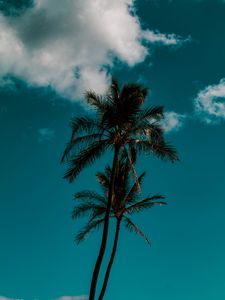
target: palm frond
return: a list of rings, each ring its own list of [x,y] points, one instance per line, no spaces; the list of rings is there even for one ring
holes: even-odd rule
[[[97,203],[97,204],[91,201],[86,201],[88,202],[83,202],[80,204],[74,207],[73,211],[72,212],[72,219],[76,219],[77,218],[82,217],[88,214],[92,219],[94,219],[98,216],[104,214],[106,210],[106,206],[105,203]]]
[[[169,144],[163,141],[157,142],[155,143],[147,140],[143,140],[139,139],[140,140],[135,140],[135,145],[138,149],[138,153],[143,152],[148,153],[146,154],[152,153],[158,157],[163,160],[169,160],[172,162],[179,161],[179,158],[176,149]]]
[[[110,179],[105,173],[101,172],[97,172],[96,176],[97,180],[104,189],[104,190],[108,190],[110,183]]]
[[[141,211],[145,209],[151,208],[155,205],[165,205],[168,203],[161,201],[155,201],[161,199],[165,199],[165,197],[161,195],[154,195],[154,196],[146,198],[138,202],[127,207],[126,206],[125,212],[129,214],[136,213]]]
[[[124,204],[136,202],[135,201],[138,195],[139,187],[138,185],[139,183],[140,187],[146,174],[146,172],[143,172],[138,178],[133,185],[127,194],[124,200]],[[138,184],[137,183],[138,181]]]
[[[140,228],[132,222],[130,218],[124,217],[123,218],[123,219],[125,223],[126,228],[131,232],[136,232],[134,233],[141,235],[139,236],[143,237],[146,242],[150,245],[152,244],[150,242],[146,235],[142,232]]]
[[[134,116],[133,123],[131,127],[130,128],[130,132],[134,133],[140,133],[140,135],[143,131],[144,130],[149,130],[154,124],[156,125],[160,125],[160,120],[162,120],[163,116],[163,107],[161,106],[157,106],[153,107],[141,108],[137,115]]]
[[[91,222],[104,216],[105,218],[106,211],[107,209],[105,205],[101,205],[102,204],[98,205],[94,205],[94,206],[90,215],[89,222]],[[110,217],[115,217],[112,207],[111,208],[109,217],[112,218]]]
[[[100,156],[104,153],[108,146],[108,141],[106,140],[100,140],[102,141],[95,142],[88,146],[87,148],[83,150],[78,154],[74,157],[70,159],[69,164],[70,165],[69,169],[63,177],[71,182],[76,178],[81,171],[83,169],[90,164],[91,164]]]
[[[106,99],[101,95],[99,95],[93,91],[89,91],[85,93],[85,99],[89,105],[96,109],[97,109],[98,113],[99,111],[101,115],[102,114],[107,110]]]
[[[138,117],[141,122],[142,120],[149,121],[152,123],[152,121],[161,120],[163,118],[163,114],[164,110],[163,106],[153,106],[155,107],[151,107],[143,108]]]
[[[130,169],[130,171],[131,171],[135,180],[138,192],[139,191],[141,191],[141,187],[138,179],[137,173],[135,169],[134,164],[136,160],[136,152],[135,152],[133,147],[132,151],[133,149],[133,153],[130,154],[128,150],[124,147],[124,152],[126,156],[127,160],[126,164],[127,166],[127,175]]]
[[[85,201],[88,200],[95,200],[99,203],[103,205],[107,205],[107,201],[106,198],[97,193],[97,192],[89,190],[83,190],[85,191],[78,192],[74,194],[74,199],[79,200]]]
[[[112,79],[112,81],[110,87],[110,93],[115,104],[116,103],[119,101],[120,93],[119,85],[117,80],[114,76]]]
[[[61,162],[68,161],[69,159],[73,154],[73,152],[74,150],[79,151],[80,147],[87,146],[90,144],[94,142],[98,142],[102,138],[102,134],[96,133],[95,134],[91,134],[82,136],[75,138],[68,143],[67,144],[62,157],[61,160]]]
[[[69,142],[68,142],[61,159],[61,163],[68,159],[68,157],[70,153],[74,147],[78,143],[85,140],[87,143],[87,140],[92,141],[96,139],[101,137],[100,132],[101,130],[98,124],[94,118],[90,116],[86,115],[87,116],[79,117],[74,117],[70,122],[70,124],[72,131],[71,137]],[[76,135],[82,133],[87,133],[82,136],[79,137],[78,142],[75,137]]]
[[[84,203],[83,203],[77,206],[75,206],[72,212],[72,219],[74,219],[85,216],[87,214],[91,214],[92,210],[93,212],[94,207],[93,203],[89,201]]]
[[[104,222],[104,218],[103,218],[90,222],[88,222],[80,232],[76,235],[75,240],[77,244],[78,244],[87,238],[88,234],[90,234],[90,232],[96,229],[99,229],[100,227]]]
[[[81,132],[85,132],[89,134],[95,133],[93,132],[99,133],[100,130],[99,125],[98,118],[96,121],[96,116],[94,117],[89,115],[85,115],[81,117],[75,117],[70,121],[70,125],[72,130],[71,141],[75,136],[75,135]]]
[[[137,139],[141,138],[155,143],[159,143],[159,142],[164,140],[163,133],[163,129],[160,123],[156,122],[150,123],[146,121],[143,120],[140,124],[137,123],[135,127],[131,128],[131,132],[134,137],[136,136]]]

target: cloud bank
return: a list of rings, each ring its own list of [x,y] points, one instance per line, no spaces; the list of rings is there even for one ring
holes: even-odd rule
[[[204,121],[207,123],[215,123],[225,119],[225,78],[224,78],[218,83],[220,84],[210,85],[208,86],[204,89],[200,91],[194,101],[195,111],[198,116]]]
[[[135,13],[135,7],[134,0],[75,0],[35,0],[33,6],[17,16],[5,16],[0,13],[0,77],[10,74],[26,81],[31,85],[44,86],[50,86],[60,94],[73,100],[80,97],[86,89],[93,89],[100,93],[105,91],[110,79],[109,72],[118,60],[131,67],[143,61],[149,53],[147,44],[159,44],[167,46],[181,45],[184,41],[174,34],[162,34],[157,31],[143,30],[138,17]]]

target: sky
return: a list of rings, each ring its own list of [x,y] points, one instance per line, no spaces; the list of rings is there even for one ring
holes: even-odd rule
[[[165,117],[163,124],[166,139],[175,146],[179,154],[180,162],[174,164],[162,162],[153,157],[142,157],[137,167],[139,173],[145,170],[147,174],[142,191],[144,195],[159,193],[166,197],[167,206],[156,207],[133,218],[151,240],[151,248],[139,237],[123,228],[105,300],[141,299],[146,300],[223,300],[225,296],[225,241],[224,237],[225,225],[225,142],[224,138],[225,122],[225,2],[221,0],[94,0],[19,0],[0,0],[0,227],[0,300],[16,299],[33,300],[86,300],[89,292],[89,285],[101,237],[100,231],[90,235],[86,241],[78,246],[74,242],[74,237],[85,222],[85,218],[75,222],[71,218],[71,212],[74,205],[73,194],[83,189],[100,190],[94,178],[95,171],[101,171],[112,158],[110,153],[82,172],[74,183],[70,184],[62,179],[66,167],[60,164],[61,155],[70,135],[69,121],[74,116],[79,116],[89,111],[83,100],[84,91],[92,89],[99,93],[105,93],[112,75],[118,78],[121,85],[128,82],[137,82],[149,87],[148,105],[164,105]],[[112,223],[109,233],[113,234],[114,227]]]

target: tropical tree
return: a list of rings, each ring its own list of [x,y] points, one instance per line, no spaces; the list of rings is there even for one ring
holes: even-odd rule
[[[130,172],[130,163],[119,162],[115,178],[115,196],[110,209],[110,218],[116,219],[116,227],[111,255],[109,260],[100,294],[98,300],[102,300],[104,296],[109,278],[111,269],[113,264],[117,248],[121,223],[123,222],[128,230],[132,232],[133,231],[143,237],[148,244],[151,244],[149,240],[139,227],[130,219],[130,215],[134,214],[153,207],[155,205],[165,205],[166,203],[158,200],[161,200],[165,198],[161,195],[150,196],[140,199],[139,185],[141,185],[145,175],[144,171],[138,178],[138,184],[136,180],[132,187],[130,184],[131,179]],[[89,190],[82,191],[75,194],[74,196],[76,200],[80,201],[79,205],[75,206],[72,215],[74,219],[88,214],[89,219],[86,225],[76,236],[76,241],[78,244],[86,238],[89,233],[95,229],[97,229],[104,223],[104,219],[107,209],[107,201],[108,203],[107,194],[109,189],[112,170],[109,166],[106,167],[104,172],[100,172],[96,174],[97,179],[100,184],[103,191],[102,195]]]
[[[123,151],[128,156],[131,166],[139,153],[153,154],[162,159],[166,159],[173,162],[179,159],[175,149],[165,142],[162,129],[160,123],[163,117],[163,107],[145,107],[144,103],[147,97],[147,89],[138,84],[126,84],[120,89],[116,80],[113,79],[108,92],[104,95],[99,95],[92,91],[88,91],[85,95],[85,99],[90,108],[95,109],[95,114],[87,114],[81,117],[74,117],[71,121],[71,126],[72,132],[70,140],[66,147],[62,158],[62,162],[67,161],[69,166],[64,178],[72,182],[85,167],[91,164],[108,150],[113,150],[113,155],[112,170],[108,193],[108,198],[101,243],[98,255],[92,277],[89,296],[89,300],[94,300],[97,282],[100,269],[105,251],[108,235],[109,218],[111,206],[114,196],[114,184],[119,154]]]

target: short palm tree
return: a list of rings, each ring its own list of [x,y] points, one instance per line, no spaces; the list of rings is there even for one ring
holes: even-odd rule
[[[104,225],[101,244],[92,277],[89,296],[89,300],[94,300],[97,282],[100,269],[105,251],[107,241],[110,211],[114,196],[114,184],[119,155],[122,150],[128,155],[131,166],[138,154],[142,153],[155,155],[162,159],[167,159],[173,162],[179,159],[175,149],[165,142],[162,129],[160,123],[163,117],[163,107],[143,107],[147,96],[147,89],[138,84],[126,84],[120,89],[116,80],[112,80],[109,90],[104,96],[98,95],[92,91],[85,93],[85,99],[88,105],[95,110],[95,114],[88,114],[81,117],[74,117],[71,122],[72,134],[63,154],[62,161],[68,161],[69,167],[64,177],[72,182],[85,167],[91,164],[109,149],[113,151],[113,159],[111,176],[108,193],[107,209],[104,219]]]
[[[100,293],[99,300],[103,299],[106,289],[114,259],[118,242],[121,222],[125,223],[126,228],[137,233],[145,239],[147,243],[150,243],[147,237],[135,223],[130,219],[130,215],[140,212],[143,210],[153,207],[155,205],[162,205],[167,204],[161,200],[165,198],[160,195],[149,196],[140,200],[140,194],[138,185],[136,179],[134,184],[130,186],[130,163],[119,162],[115,178],[115,196],[110,209],[110,218],[116,218],[116,228],[113,246],[110,258],[105,275],[102,288]],[[91,231],[97,228],[104,223],[105,216],[107,209],[107,203],[108,201],[107,196],[110,184],[110,180],[112,171],[108,165],[103,173],[99,172],[96,176],[103,190],[103,195],[88,190],[76,193],[74,198],[82,202],[74,208],[72,216],[73,218],[77,218],[87,214],[89,215],[89,220],[85,227],[80,231],[76,237],[77,244],[84,240]],[[138,183],[141,184],[145,175],[145,172],[138,177]]]

